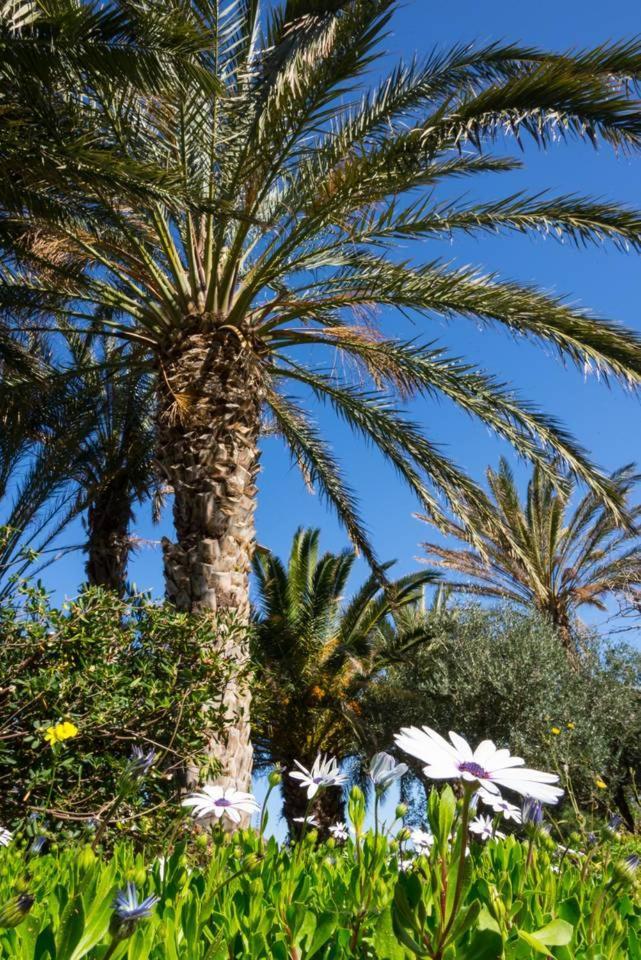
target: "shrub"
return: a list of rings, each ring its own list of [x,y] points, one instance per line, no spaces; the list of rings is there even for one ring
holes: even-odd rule
[[[364,706],[379,745],[390,745],[393,732],[403,725],[427,724],[439,730],[455,729],[475,743],[486,737],[524,757],[528,764],[558,771],[574,790],[578,803],[604,812],[609,804],[630,805],[630,795],[624,796],[624,788],[632,785],[632,777],[641,767],[641,656],[629,647],[604,645],[595,638],[586,638],[581,662],[570,663],[552,627],[540,617],[502,605],[489,609],[474,605],[460,605],[427,616],[426,625],[432,641],[417,648],[410,662],[395,666],[382,676]]]
[[[143,788],[118,807],[117,826],[140,835],[156,831],[174,805],[186,765],[206,766],[206,741],[221,732],[224,719],[219,703],[229,670],[218,653],[221,631],[244,629],[233,621],[191,616],[140,597],[126,602],[98,589],[87,590],[60,609],[51,606],[42,589],[25,589],[22,606],[0,609],[0,640],[3,652],[3,674],[0,694],[0,820],[6,827],[35,812],[74,832],[108,813],[134,745],[157,752],[154,767]],[[48,727],[64,721],[73,723],[78,733],[52,747],[46,739]]]

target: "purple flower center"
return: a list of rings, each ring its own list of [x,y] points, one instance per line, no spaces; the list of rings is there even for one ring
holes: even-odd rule
[[[325,781],[325,777],[321,776],[313,778],[313,783],[319,785],[324,783]]]
[[[228,807],[232,805],[232,801],[229,800],[222,797],[215,801],[215,805],[217,806],[224,807]]]
[[[484,779],[488,778],[488,773],[478,764],[472,761],[466,761],[459,764],[459,771],[468,773],[478,779]]]

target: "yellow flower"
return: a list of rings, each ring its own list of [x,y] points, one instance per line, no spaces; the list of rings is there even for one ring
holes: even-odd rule
[[[607,785],[601,777],[597,776],[595,779],[595,783],[598,789],[607,789]]]
[[[561,734],[561,730],[559,727],[553,726],[550,731],[553,735],[557,736]]]
[[[66,721],[48,727],[43,738],[53,747],[57,743],[65,741],[78,735],[79,731],[77,727],[71,722]]]
[[[567,729],[570,730],[574,730],[575,728],[575,723],[570,721],[570,722],[567,723]]]

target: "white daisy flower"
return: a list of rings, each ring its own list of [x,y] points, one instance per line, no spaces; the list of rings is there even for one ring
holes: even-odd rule
[[[398,860],[398,867],[401,872],[406,872],[411,869],[414,863],[413,859],[409,857],[400,857]]]
[[[464,738],[453,732],[449,733],[450,743],[429,727],[420,727],[403,728],[394,738],[398,746],[411,755],[426,763],[423,773],[434,780],[460,780],[478,784],[494,795],[499,795],[499,785],[546,803],[556,803],[563,794],[563,789],[552,785],[558,782],[558,776],[525,767],[523,758],[511,756],[508,749],[498,749],[492,741],[484,739],[474,751]]]
[[[499,795],[492,794],[484,788],[481,788],[476,795],[482,803],[489,807],[496,813],[502,814],[505,820],[511,820],[520,825],[522,821],[522,814],[520,808],[505,799]]]
[[[307,817],[301,817],[293,818],[293,821],[297,823],[305,824],[310,827],[314,828],[318,828],[320,825],[316,819],[312,815]]]
[[[201,819],[209,817],[221,818],[225,816],[234,823],[239,823],[243,814],[254,814],[259,810],[259,806],[253,794],[237,790],[232,787],[224,788],[220,785],[206,784],[202,789],[186,797],[182,802],[182,806],[190,808],[195,819]]]
[[[329,827],[329,833],[336,841],[344,842],[348,840],[349,836],[349,831],[347,825],[343,822],[337,822]]]
[[[420,853],[428,852],[434,844],[434,838],[433,833],[416,828],[410,832],[410,840],[419,854]]]
[[[13,838],[13,834],[8,830],[0,827],[0,846],[7,847],[9,846]]]
[[[494,838],[504,839],[506,834],[494,829],[493,819],[489,816],[481,815],[470,823],[469,828],[470,832],[478,835],[480,840],[488,840]]]
[[[332,786],[340,786],[347,782],[347,776],[340,773],[337,760],[332,757],[324,757],[320,753],[316,758],[310,771],[302,766],[298,761],[294,761],[299,770],[290,772],[289,776],[300,781],[300,786],[307,789],[307,798],[311,800],[320,789]]]

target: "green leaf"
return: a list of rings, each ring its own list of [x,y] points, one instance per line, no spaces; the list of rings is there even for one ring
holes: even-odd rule
[[[376,957],[380,960],[404,960],[407,955],[406,951],[401,945],[397,937],[394,932],[391,909],[386,909],[379,917],[374,928],[372,940]]]
[[[326,944],[334,932],[338,924],[336,916],[331,914],[321,915],[316,924],[316,929],[310,944],[305,954],[306,958],[311,958]],[[390,960],[395,960],[395,958],[390,958]]]
[[[518,931],[518,936],[531,947],[539,953],[548,956],[549,954],[549,947],[556,946],[564,946],[570,943],[573,935],[573,926],[562,919],[557,919],[552,921],[544,927],[532,933],[521,930]]]
[[[67,904],[63,912],[61,923],[56,940],[56,957],[60,960],[71,960],[72,956],[75,960],[75,950],[81,938],[84,929],[85,919],[83,904],[80,894],[76,894]]]

